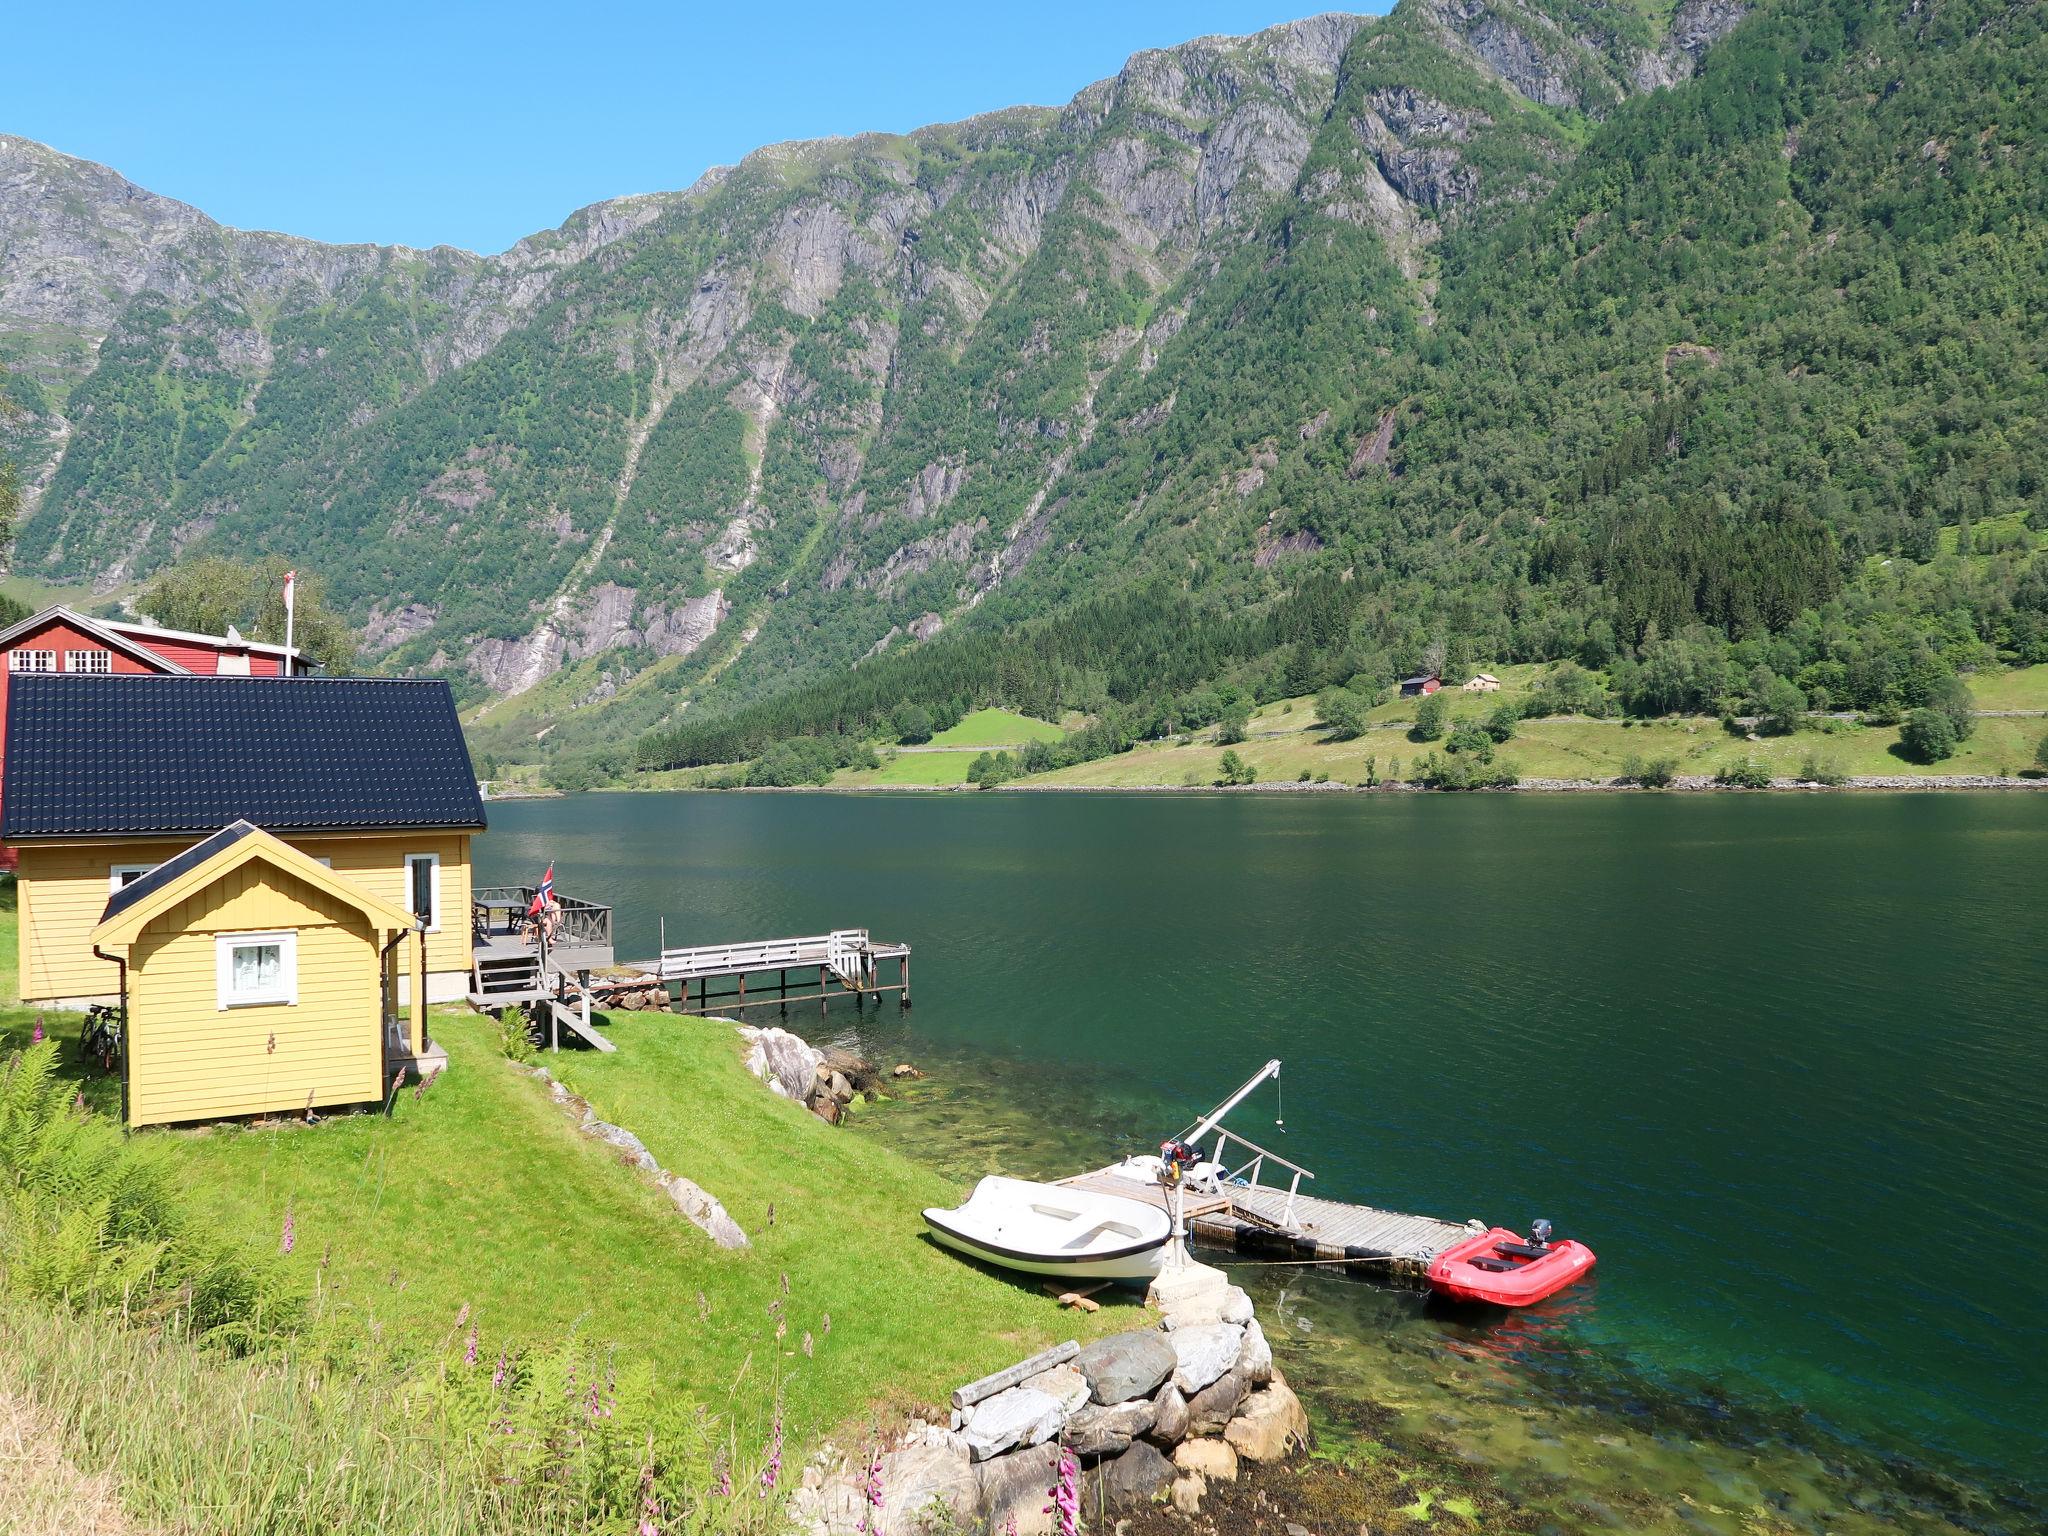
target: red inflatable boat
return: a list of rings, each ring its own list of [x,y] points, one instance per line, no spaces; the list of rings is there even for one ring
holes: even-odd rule
[[[1495,1227],[1453,1246],[1433,1261],[1426,1274],[1433,1291],[1453,1300],[1513,1307],[1540,1302],[1583,1277],[1596,1263],[1594,1252],[1574,1240],[1548,1241],[1548,1223],[1538,1223],[1536,1241],[1526,1241],[1508,1229]]]

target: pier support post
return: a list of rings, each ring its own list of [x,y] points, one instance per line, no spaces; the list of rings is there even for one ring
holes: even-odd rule
[[[899,1007],[907,1010],[911,1005],[910,980],[910,960],[907,954],[900,960],[900,970]]]
[[[826,966],[820,966],[819,971],[819,979],[821,1010],[821,1015],[829,1012],[829,997],[827,989],[827,981],[828,971]]]

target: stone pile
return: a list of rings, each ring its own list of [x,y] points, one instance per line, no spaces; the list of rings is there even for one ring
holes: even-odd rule
[[[954,1411],[948,1425],[918,1424],[878,1461],[883,1508],[872,1512],[861,1493],[867,1462],[826,1453],[805,1472],[794,1513],[815,1536],[853,1536],[872,1513],[883,1531],[914,1531],[942,1504],[959,1529],[1015,1530],[1018,1536],[1045,1536],[1053,1530],[1048,1493],[1057,1478],[1058,1447],[1063,1443],[1081,1463],[1083,1510],[1105,1512],[1163,1499],[1189,1515],[1198,1512],[1211,1482],[1236,1480],[1241,1461],[1277,1461],[1308,1442],[1308,1425],[1301,1405],[1274,1365],[1273,1355],[1247,1296],[1214,1269],[1193,1264],[1155,1286],[1151,1300],[1165,1313],[1163,1325],[1060,1348],[1034,1360],[1032,1373]]]
[[[839,1124],[848,1105],[858,1096],[872,1103],[878,1095],[882,1074],[874,1065],[852,1052],[838,1047],[819,1049],[781,1028],[738,1025],[736,1030],[747,1043],[746,1065],[771,1091],[802,1104],[830,1124]]]

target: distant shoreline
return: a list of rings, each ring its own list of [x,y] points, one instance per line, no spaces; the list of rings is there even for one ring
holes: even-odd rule
[[[1970,792],[2048,791],[2048,775],[2036,778],[1981,776],[1912,776],[1852,777],[1837,786],[1799,779],[1776,779],[1767,790],[1720,784],[1709,776],[1681,776],[1668,785],[1652,787],[1614,781],[1529,779],[1513,785],[1447,791],[1405,782],[1368,787],[1349,783],[1280,780],[1246,785],[1003,783],[992,792],[1006,794],[1192,795],[1197,796],[1299,794],[1405,795],[1734,793],[1739,794],[1799,793]],[[550,791],[489,797],[492,804],[516,800],[557,799],[583,794],[692,794],[715,795],[742,793],[857,795],[951,795],[984,793],[977,784],[925,784],[750,786],[717,789],[688,785],[652,786],[610,785],[577,791]]]

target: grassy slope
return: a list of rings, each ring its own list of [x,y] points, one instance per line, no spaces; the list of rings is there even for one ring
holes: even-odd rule
[[[998,708],[986,708],[967,715],[953,726],[933,736],[930,744],[937,747],[969,747],[973,748],[1014,747],[1033,740],[1057,741],[1062,733],[1058,726]]]
[[[971,765],[983,749],[904,753],[884,758],[879,768],[841,770],[831,781],[832,787],[905,786],[949,786],[965,784]]]
[[[1549,719],[1522,722],[1499,756],[1530,778],[1599,779],[1617,777],[1627,756],[1676,759],[1681,773],[1711,773],[1724,762],[1747,755],[1769,762],[1780,775],[1793,776],[1810,754],[1853,776],[2013,775],[2031,765],[2048,718],[1983,718],[1957,756],[1933,766],[1911,762],[1895,753],[1897,727],[1817,726],[1754,743],[1731,736],[1710,718],[1625,724],[1618,720]],[[1398,757],[1405,773],[1424,754],[1442,746],[1409,740],[1406,727],[1414,714],[1414,700],[1395,700],[1371,710],[1372,730],[1349,742],[1330,742],[1316,729],[1313,699],[1294,699],[1266,706],[1249,721],[1250,739],[1234,749],[1259,771],[1260,782],[1297,779],[1302,771],[1353,784],[1364,780],[1369,755],[1383,776]],[[1217,780],[1223,748],[1202,737],[1187,745],[1144,743],[1131,752],[1028,779],[1023,783],[1079,786],[1182,785],[1191,772],[1201,784]],[[2048,665],[1970,679],[1980,709],[2048,709]],[[1500,694],[1452,694],[1452,719],[1484,716],[1502,700],[1515,697],[1540,668],[1509,668],[1500,672],[1504,685]]]
[[[378,1321],[388,1339],[439,1340],[468,1303],[487,1347],[550,1340],[571,1329],[655,1362],[664,1381],[717,1408],[744,1375],[742,1399],[763,1402],[770,1377],[782,1376],[796,1433],[826,1430],[891,1402],[939,1402],[949,1388],[1086,1327],[1114,1327],[1122,1307],[1082,1324],[1040,1292],[961,1262],[922,1238],[921,1207],[956,1201],[961,1191],[891,1151],[834,1129],[766,1091],[745,1073],[729,1026],[657,1015],[621,1014],[611,1027],[618,1055],[564,1054],[548,1063],[610,1118],[639,1132],[663,1165],[694,1178],[721,1198],[755,1242],[752,1252],[723,1253],[673,1212],[662,1195],[599,1143],[580,1137],[536,1082],[512,1071],[499,1056],[492,1022],[448,1012],[432,1026],[451,1054],[451,1070],[419,1100],[402,1094],[395,1116],[340,1116],[313,1128],[155,1132],[151,1138],[186,1169],[192,1199],[251,1243],[274,1244],[289,1206],[307,1285],[319,1278]],[[97,1109],[117,1109],[118,1085],[65,1053]],[[0,1008],[0,1053],[26,1042],[33,1015]],[[0,953],[12,953],[14,917],[0,913]],[[786,1274],[788,1335],[773,1336]],[[50,1016],[53,1032],[75,1038],[75,1016]],[[805,1330],[814,1334],[814,1358],[800,1353]]]

